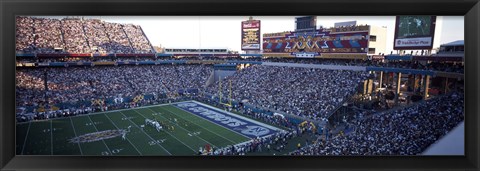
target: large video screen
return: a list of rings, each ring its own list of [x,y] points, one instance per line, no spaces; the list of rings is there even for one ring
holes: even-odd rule
[[[295,27],[296,25],[295,31],[314,31],[316,28],[316,16],[307,16],[305,17],[296,17],[295,20]]]
[[[16,46],[15,101],[16,113],[1,113],[16,116],[15,155],[46,156],[271,156],[361,156],[464,155],[464,128],[464,84],[463,41],[451,41],[463,39],[463,16],[444,18],[442,38],[435,37],[442,51],[437,54],[420,54],[416,55],[384,54],[392,51],[395,17],[316,16],[319,28],[313,30],[295,31],[296,16],[81,16],[16,16]],[[429,19],[420,17],[405,19],[401,23],[420,24],[425,30],[401,26],[402,40],[435,35],[427,34]]]
[[[435,16],[397,16],[396,23],[395,32],[396,30],[395,38],[394,49],[431,49],[433,45],[433,41],[435,28],[436,18]]]

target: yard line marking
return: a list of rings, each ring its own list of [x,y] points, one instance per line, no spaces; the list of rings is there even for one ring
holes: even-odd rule
[[[127,141],[131,144],[140,155],[144,155],[137,149],[137,147],[132,143],[131,142],[128,138],[129,137],[126,137]],[[102,115],[106,116],[109,121],[113,123],[114,126],[118,129],[120,128],[113,122],[114,121],[110,119],[108,115],[104,114]]]
[[[168,131],[163,130],[161,131],[165,132],[180,142],[189,148],[194,152],[198,152],[197,151],[193,149],[189,146],[184,143],[184,142],[180,140],[176,137],[168,132]],[[149,118],[147,118],[140,113],[134,109],[133,111],[137,112],[139,114],[143,117],[147,119]]]
[[[154,139],[141,128],[139,126],[129,119],[128,118],[125,114],[122,113],[124,112],[118,111],[131,122],[138,128],[146,135],[152,140],[155,141],[157,140]],[[169,155],[173,155],[171,153],[158,143],[156,143],[156,144],[166,151]]]
[[[217,133],[210,130],[200,125],[195,123],[196,122],[190,121],[192,123],[198,126],[203,128],[208,131],[225,139],[235,144],[236,143],[238,142],[235,142],[219,134],[217,134]],[[179,117],[184,119],[186,120],[185,118],[174,113],[172,111],[165,108],[161,108],[166,110],[170,113],[174,114],[175,116],[179,116]],[[191,115],[196,116],[195,114],[191,114],[190,112],[186,111],[184,111],[190,113]],[[207,121],[209,120],[199,117],[200,118],[204,120],[208,120]],[[213,123],[216,125],[219,125],[215,123],[214,123],[215,122],[211,122]],[[227,128],[225,129],[228,129],[230,132],[231,130]],[[223,128],[225,128],[225,127],[222,126]],[[220,125],[218,126],[220,126],[222,125]],[[235,131],[234,133],[236,133]],[[249,137],[248,139],[250,139]]]
[[[50,120],[50,125],[51,139],[51,155],[53,155],[53,125],[52,127],[53,123],[52,122],[54,121]]]
[[[76,138],[77,136],[77,134],[72,120],[71,117],[69,118],[74,132],[75,136]],[[80,142],[77,142],[78,145],[80,150],[81,155],[83,155],[82,149],[80,145]]]
[[[29,123],[26,135],[24,141],[24,142],[21,153],[22,155],[24,153],[24,149],[27,141],[29,131],[31,124],[31,122],[29,122]]]
[[[102,138],[102,141],[110,153],[112,156],[113,154],[111,150],[110,150],[108,146]],[[92,124],[97,132],[98,132],[98,130],[95,125],[95,124],[91,118],[89,117],[91,116],[87,116],[92,123]]]
[[[155,105],[151,105],[139,107],[132,108],[120,109],[107,111],[101,112],[96,112],[87,114],[83,114],[72,116],[67,116],[71,118],[84,116],[95,115],[105,113],[112,113],[122,111],[135,109],[139,109],[151,107],[160,106],[164,106],[174,104],[191,101],[192,100],[187,100],[189,101],[182,101],[170,103],[159,104]],[[17,123],[17,125],[22,124],[26,124],[31,122],[46,121],[48,120],[32,120],[25,122]],[[49,120],[65,119],[63,118],[65,117],[59,117],[55,118],[50,118]]]
[[[224,126],[218,124],[214,122],[207,119],[201,117],[195,114],[191,114],[194,116],[207,121],[219,126],[224,128],[232,132],[247,138],[249,140],[253,139],[249,137],[242,134],[236,132],[232,130],[231,129]],[[174,106],[171,105],[171,106],[186,112],[190,113],[192,113],[188,111],[178,107]],[[237,143],[235,142],[234,142],[227,138],[230,141],[234,143]]]
[[[232,140],[225,137],[215,132],[210,130],[211,129],[206,128],[203,126],[199,124],[198,124],[194,121],[190,121],[184,117],[181,116],[176,114],[170,110],[169,110],[166,108],[161,108],[160,106],[160,108],[165,110],[170,113],[183,119],[189,121],[189,122],[202,128],[209,132],[214,134],[225,139],[226,140],[227,140],[235,144],[238,142],[232,141]],[[194,114],[190,114],[192,113],[188,112],[190,115],[197,116]],[[201,119],[206,120],[206,119],[201,118]],[[213,123],[216,125],[219,125],[215,123]],[[167,107],[166,105],[165,107]],[[188,111],[184,111],[186,112]]]
[[[159,116],[167,120],[167,121],[176,125],[182,129],[188,132],[188,133],[192,133],[186,129],[185,128],[181,126],[176,123],[175,123],[160,115],[157,116]],[[194,136],[197,137],[204,141],[205,142],[212,145],[213,147],[217,148],[217,146],[216,146],[212,143],[211,143],[197,135]],[[157,112],[155,111],[150,108],[146,108],[154,112]],[[173,114],[176,116],[178,115]],[[192,123],[189,121],[188,121],[188,122]]]

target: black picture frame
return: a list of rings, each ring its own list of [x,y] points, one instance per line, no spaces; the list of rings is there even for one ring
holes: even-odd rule
[[[480,4],[478,0],[361,0],[324,0],[320,1],[306,0],[232,0],[228,1],[218,0],[206,0],[202,1],[186,0],[106,0],[102,1],[88,0],[0,0],[0,18],[1,22],[0,71],[0,169],[7,170],[97,170],[105,169],[114,170],[191,170],[340,170],[478,170],[480,161],[478,149],[480,124],[478,114],[479,104],[478,82],[480,50]],[[465,133],[466,137],[465,156],[424,156],[386,157],[378,156],[360,157],[336,156],[314,157],[310,156],[294,157],[285,156],[269,157],[122,157],[38,156],[15,156],[15,73],[15,15],[73,15],[77,16],[86,15],[193,15],[240,15],[244,16],[279,15],[297,16],[306,15],[429,15],[447,16],[452,15],[465,15],[465,42],[466,46],[465,57]]]

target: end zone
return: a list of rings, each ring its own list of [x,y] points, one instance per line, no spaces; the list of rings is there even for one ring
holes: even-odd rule
[[[284,130],[275,127],[241,116],[225,111],[194,101],[187,101],[173,104],[171,105],[193,114],[209,121],[216,124],[231,130],[249,138],[254,138],[268,136]]]

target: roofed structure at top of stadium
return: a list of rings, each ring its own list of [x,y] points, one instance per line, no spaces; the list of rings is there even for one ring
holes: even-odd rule
[[[442,46],[463,46],[464,44],[464,40],[459,40],[451,42],[444,44],[440,45]]]
[[[20,16],[16,18],[16,49],[17,53],[33,53],[54,54],[73,53],[77,54],[94,53],[121,53],[130,54],[134,53],[138,54],[151,53],[155,53],[154,48],[145,34],[141,26],[130,24],[123,24],[107,22],[97,19],[69,18],[58,19],[54,18],[46,18],[26,17]]]

